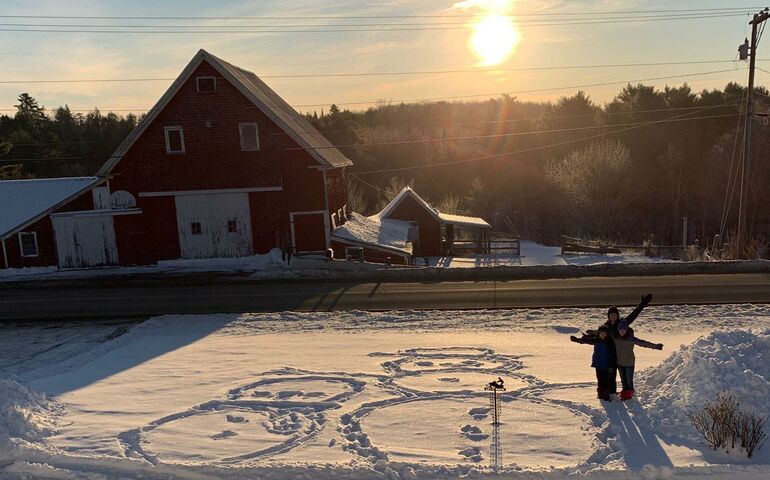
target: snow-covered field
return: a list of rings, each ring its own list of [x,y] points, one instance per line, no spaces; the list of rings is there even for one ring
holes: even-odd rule
[[[666,344],[664,351],[637,349],[637,372],[638,400],[603,404],[595,399],[595,377],[590,365],[591,347],[570,343],[567,336],[597,325],[605,316],[601,309],[551,309],[500,311],[451,311],[299,313],[157,317],[141,323],[8,324],[0,326],[0,478],[289,479],[332,479],[503,478],[562,479],[574,475],[605,479],[668,478],[770,478],[770,445],[750,460],[738,454],[711,453],[702,446],[684,416],[727,385],[743,398],[746,406],[770,414],[770,305],[648,307],[635,325],[639,337]],[[501,426],[491,426],[489,403],[482,386],[499,376],[505,378]]]

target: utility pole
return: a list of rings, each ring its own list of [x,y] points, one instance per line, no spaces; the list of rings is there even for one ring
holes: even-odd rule
[[[741,196],[739,204],[738,233],[737,232],[738,255],[742,258],[746,252],[746,246],[748,238],[747,225],[749,168],[751,163],[751,129],[753,114],[753,95],[755,71],[756,51],[758,44],[757,32],[758,26],[770,18],[770,13],[766,7],[764,10],[756,14],[750,22],[752,26],[751,42],[747,52],[746,44],[739,46],[740,59],[745,60],[748,52],[749,60],[749,73],[746,110],[744,154],[742,161],[741,186]]]

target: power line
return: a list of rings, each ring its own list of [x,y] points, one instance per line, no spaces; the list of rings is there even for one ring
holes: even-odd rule
[[[410,27],[402,27],[392,28],[388,27],[372,28],[334,28],[278,30],[263,29],[259,30],[202,30],[198,31],[188,30],[135,30],[115,29],[115,27],[98,27],[102,29],[68,29],[64,27],[48,28],[14,28],[2,27],[0,31],[13,32],[48,33],[103,33],[158,34],[251,34],[278,33],[282,34],[313,33],[378,32],[449,30],[467,30],[475,27],[471,24],[462,26]],[[657,22],[662,21],[710,19],[743,16],[742,14],[729,14],[694,16],[618,19],[608,20],[551,22],[529,23],[522,24],[522,26],[533,27],[608,24],[648,22],[653,21]],[[134,26],[141,28],[147,28],[140,26]]]
[[[650,121],[643,122],[632,122],[608,125],[596,125],[590,126],[543,130],[526,132],[517,132],[442,138],[435,138],[363,143],[322,146],[316,147],[290,147],[285,150],[318,150],[357,147],[366,147],[429,143],[459,141],[479,140],[520,136],[537,135],[549,133],[562,133],[589,130],[612,128],[640,125],[648,125]],[[698,117],[688,118],[685,120],[697,120],[709,118],[732,117],[740,113],[732,113],[728,114],[712,115],[704,117]],[[664,123],[670,121],[675,122],[683,120],[672,120],[663,119],[654,122]],[[711,107],[701,107],[702,109]]]
[[[315,73],[259,75],[261,79],[276,78],[325,78],[367,76],[387,76],[449,74],[472,73],[491,73],[529,71],[565,70],[576,69],[594,69],[663,66],[671,66],[736,63],[736,60],[700,60],[692,61],[648,62],[580,65],[563,65],[526,67],[467,69],[396,71],[362,72]],[[59,83],[94,83],[172,81],[177,77],[144,77],[139,78],[87,79],[44,79],[22,80],[0,80],[0,84]],[[770,59],[759,59],[756,61],[770,61]]]
[[[387,100],[387,102],[400,103],[412,103],[455,100],[485,97],[498,97],[502,95],[517,95],[527,93],[533,93],[594,87],[636,83],[637,82],[651,81],[676,78],[682,78],[737,71],[734,69],[724,69],[720,70],[665,76],[598,83],[523,90],[517,91],[500,92],[442,97],[434,97],[403,99],[395,99]],[[343,106],[350,105],[363,105],[376,104],[384,101],[384,99],[376,100],[344,102],[329,102],[313,104],[296,104],[290,106],[295,108],[324,107],[334,104]],[[103,108],[102,109],[111,112],[134,112],[139,113],[149,111],[145,108],[123,109]],[[77,112],[90,112],[94,109],[78,109],[70,108],[70,111]],[[12,112],[17,111],[17,109],[5,108],[0,111]]]
[[[599,83],[575,85],[569,86],[502,92],[442,97],[414,98],[410,99],[395,99],[389,100],[389,102],[400,103],[409,103],[448,100],[454,100],[483,97],[496,97],[502,95],[516,95],[526,93],[534,93],[563,90],[624,84],[639,82],[698,76],[737,71],[734,69],[725,69],[721,70],[667,76],[653,77],[638,79]],[[333,103],[337,105],[361,105],[377,103],[383,100],[375,101],[361,101],[334,103],[336,102],[317,104],[305,104],[291,105],[296,108],[321,107],[330,105]]]
[[[182,28],[198,28],[202,29],[223,28],[253,28],[257,29],[270,28],[303,28],[326,27],[386,27],[407,26],[411,27],[426,26],[461,26],[467,28],[473,25],[466,20],[461,22],[398,23],[391,22],[387,23],[353,23],[331,24],[327,23],[301,24],[267,24],[263,25],[247,24],[218,24],[214,25],[208,24],[189,25],[181,24],[128,24],[58,23],[0,23],[0,26],[9,27],[40,27],[63,28]],[[743,16],[743,13],[724,13],[716,14],[710,13],[701,15],[681,14],[669,14],[636,16],[633,21],[648,20],[686,18],[717,18],[729,16]],[[610,21],[628,19],[627,15],[613,17],[594,17],[580,18],[575,24],[587,23],[595,21],[606,23]],[[544,20],[524,20],[518,19],[514,22],[518,25],[539,24],[553,24],[560,25],[565,23],[562,19]]]
[[[452,123],[439,123],[447,119],[440,117],[436,117],[436,122],[428,124],[423,124],[404,126],[385,126],[389,130],[401,130],[427,128],[444,128],[448,127],[452,128],[476,125],[499,125],[513,123],[540,121],[541,117],[531,118],[521,118],[498,120]],[[669,112],[688,110],[695,110],[707,108],[703,106],[693,106],[691,107],[680,107],[653,109],[644,109],[614,112],[599,110],[595,113],[574,115],[562,115],[548,116],[547,119],[564,119],[587,118],[597,116],[633,115],[650,113]],[[344,132],[349,132],[351,129],[334,129],[330,130],[322,129],[318,129],[322,134]],[[738,100],[719,105],[725,107],[734,106]],[[280,136],[285,135],[282,133],[268,133],[264,136]],[[311,134],[316,132],[297,132]]]
[[[374,171],[354,172],[359,175],[377,173],[383,173],[404,170],[408,170],[460,163],[499,157],[516,153],[523,153],[581,141],[615,134],[654,124],[668,123],[730,117],[741,114],[739,113],[726,114],[687,118],[679,118],[675,117],[653,121],[629,123],[615,126],[632,126],[618,131],[608,132],[592,136],[532,148],[471,159],[417,166]],[[86,156],[64,157],[0,159],[0,162],[41,161],[101,160],[107,160],[121,157],[109,156]],[[609,125],[602,126],[535,132],[523,132],[524,135],[529,134],[556,133],[591,128],[601,128],[616,127]],[[377,145],[389,145],[405,143],[416,143],[420,141],[405,141],[403,142],[384,142]],[[489,136],[479,136],[478,138],[513,136],[518,134],[501,134]],[[446,141],[471,139],[473,137],[461,137],[463,138],[446,139]],[[724,106],[703,107],[702,111]],[[360,144],[355,146],[367,146],[367,144]],[[345,146],[325,147],[332,148],[344,147]],[[288,148],[285,150],[296,150],[296,148]]]
[[[524,122],[536,122],[542,119],[538,118],[522,118],[498,120],[452,123],[445,124],[433,122],[429,124],[422,124],[406,126],[387,126],[387,130],[402,130],[426,128],[452,128],[483,125],[500,125]],[[574,115],[564,115],[548,116],[547,119],[564,119],[587,118],[597,116],[631,115],[689,110],[703,110],[705,106],[693,106],[691,107],[682,107],[651,109],[644,109],[615,112],[611,112],[600,110],[594,113]],[[25,143],[12,143],[12,147],[23,146],[75,145],[80,144],[91,144],[95,141],[71,141],[69,142]],[[314,134],[319,132],[325,135],[331,133],[350,132],[349,128],[344,129],[319,129],[313,132],[299,131],[300,134]],[[721,104],[721,108],[734,106],[739,101],[735,101]],[[286,136],[282,133],[265,133],[260,136]],[[440,122],[447,119],[438,117],[435,121]],[[611,127],[615,125],[610,124],[603,127]]]
[[[691,112],[672,117],[668,119],[649,122],[643,125],[633,126],[618,131],[606,132],[578,139],[573,139],[540,146],[471,158],[423,165],[366,171],[360,172],[352,172],[356,175],[362,175],[384,173],[391,173],[401,171],[413,170],[462,164],[488,160],[522,153],[526,153],[579,142],[601,138],[645,127],[650,125],[668,122],[681,117],[683,121],[692,120],[697,120],[709,117],[694,118],[688,119],[683,117],[699,112]],[[706,107],[702,111],[720,107],[724,105],[715,105],[717,106]]]
[[[722,240],[729,216],[729,210],[731,205],[735,187],[738,176],[736,167],[735,179],[733,179],[733,167],[735,160],[735,155],[737,148],[737,143],[739,138],[740,126],[743,115],[740,115],[737,122],[734,141],[728,175],[727,185],[725,193],[725,198],[723,206],[723,210],[720,223],[720,231],[719,235]],[[739,162],[742,162],[743,150],[743,144],[742,142],[741,151],[739,157]],[[743,94],[743,99],[745,99],[748,91]],[[732,181],[732,188],[731,185],[731,179]]]
[[[0,15],[0,18],[53,19],[100,19],[123,20],[131,19],[138,20],[243,20],[247,19],[262,20],[302,20],[315,19],[319,20],[338,19],[395,19],[418,18],[471,18],[479,16],[478,14],[418,14],[414,15],[320,15],[292,16],[99,16],[93,15],[89,16],[83,15],[78,16],[52,15]],[[663,13],[675,13],[737,12],[748,13],[765,7],[750,7],[697,8],[689,9],[641,10],[592,11],[532,12],[524,12],[506,15],[502,14],[498,16],[506,17],[541,16],[579,16],[602,15],[629,15]]]

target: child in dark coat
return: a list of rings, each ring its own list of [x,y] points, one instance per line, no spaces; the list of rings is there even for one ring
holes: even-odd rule
[[[618,328],[617,332],[611,334],[614,341],[616,354],[617,370],[619,371],[622,384],[622,389],[620,395],[622,401],[630,400],[634,394],[633,378],[635,361],[634,346],[637,345],[647,348],[662,350],[664,344],[655,344],[635,337],[633,329],[629,326],[629,322],[624,319],[618,322]]]
[[[578,338],[574,336],[570,336],[570,340],[577,343],[593,345],[594,349],[591,366],[596,369],[597,385],[597,398],[607,401],[611,401],[610,393],[610,371],[614,376],[614,371],[616,364],[615,344],[610,335],[610,329],[603,324],[598,330],[596,337],[588,337]]]

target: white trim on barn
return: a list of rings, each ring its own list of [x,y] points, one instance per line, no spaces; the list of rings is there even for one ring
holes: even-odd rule
[[[39,247],[37,239],[37,232],[18,232],[17,237],[18,235],[19,249],[21,257],[28,258],[33,258],[39,256]],[[27,236],[31,234],[33,239],[34,245],[34,254],[30,253],[25,253],[25,250],[23,236]]]
[[[239,123],[240,145],[241,151],[260,151],[259,128],[257,122],[245,122]],[[244,128],[253,126],[254,130],[254,146],[249,146],[245,145],[244,140]]]
[[[212,194],[244,193],[282,191],[283,189],[282,184],[281,186],[261,187],[246,188],[226,189],[199,190],[181,191],[170,191],[148,192],[139,192],[139,197],[152,197],[175,196],[193,195]]]
[[[110,194],[108,186],[100,186],[92,189],[92,196],[94,208],[95,210],[110,209]]]
[[[64,216],[80,217],[99,216],[115,216],[139,214],[143,213],[141,208],[134,208],[130,209],[108,209],[92,210],[74,211],[54,213],[49,216],[53,218]]]
[[[5,239],[1,240],[0,241],[2,245],[3,256],[5,268],[10,268],[8,259],[6,246]]]
[[[216,93],[217,89],[217,78],[214,76],[196,76],[196,89],[197,93],[201,93],[206,94]],[[202,80],[213,80],[213,89],[209,91],[210,90],[201,90],[201,86],[200,81]]]
[[[182,154],[186,153],[184,135],[184,131],[182,126],[165,126],[164,130],[166,153],[170,155],[175,155]],[[171,132],[179,132],[180,138],[180,150],[171,150],[171,144],[169,134]]]

